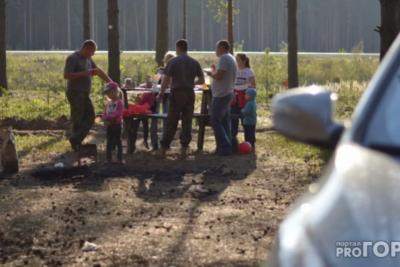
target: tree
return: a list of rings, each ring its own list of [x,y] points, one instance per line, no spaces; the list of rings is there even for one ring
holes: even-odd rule
[[[156,61],[159,66],[163,66],[163,58],[165,54],[168,50],[168,40],[169,42],[168,33],[168,0],[157,0],[157,19],[156,42]]]
[[[233,53],[234,40],[233,29],[233,0],[228,0],[227,13],[227,22],[228,36],[228,40],[231,45],[230,52],[232,55]]]
[[[214,10],[216,22],[220,22],[226,19],[227,23],[227,38],[231,45],[231,51],[230,51],[233,55],[234,45],[234,36],[233,31],[234,23],[233,18],[235,17],[233,16],[238,14],[238,10],[234,8],[233,1],[234,0],[217,0],[219,1],[212,0],[208,0],[208,7]]]
[[[400,31],[400,1],[396,0],[380,0],[381,10],[381,26],[376,27],[376,31],[380,33],[381,44],[380,51],[381,61]]]
[[[72,36],[71,27],[71,5],[70,0],[67,0],[66,3],[66,9],[67,23],[67,45],[68,49],[71,49],[72,45],[71,40]]]
[[[182,37],[183,39],[187,39],[187,8],[186,6],[187,2],[186,0],[182,0],[183,2],[183,20]]]
[[[119,36],[119,19],[118,1],[112,0],[108,0],[108,73],[111,79],[115,82],[120,83],[120,57]]]
[[[90,0],[83,0],[83,39],[86,40],[91,39],[91,21],[92,13]]]
[[[288,0],[288,88],[295,88],[299,86],[298,77],[298,51],[297,28],[297,0]]]
[[[0,87],[5,89],[9,88],[7,86],[6,61],[6,0],[0,0]],[[0,90],[0,94],[1,96],[1,92]]]

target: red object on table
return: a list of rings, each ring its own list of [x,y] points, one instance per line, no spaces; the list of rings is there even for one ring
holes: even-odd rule
[[[244,155],[249,154],[252,152],[252,145],[248,142],[244,142],[240,144],[239,145],[239,153]]]
[[[140,115],[151,114],[150,105],[146,103],[142,105],[138,104],[129,104],[127,109],[124,110],[123,117],[125,118],[134,115]]]
[[[140,99],[138,104],[141,105],[147,104],[151,107],[154,103],[156,99],[155,94],[151,92],[147,92],[143,94]]]

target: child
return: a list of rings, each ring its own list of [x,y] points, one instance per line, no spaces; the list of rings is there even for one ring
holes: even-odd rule
[[[146,149],[149,149],[148,141],[149,129],[149,119],[145,118],[141,118],[143,119],[135,119],[133,122],[132,126],[133,130],[132,134],[133,134],[133,153],[136,149],[135,144],[137,137],[137,133],[139,126],[140,122],[142,122],[143,130],[143,137],[144,141],[143,143]],[[141,106],[147,106],[147,110],[151,113],[152,113],[155,102],[155,98],[153,94],[154,93],[146,92],[139,98],[138,99],[136,105]]]
[[[243,120],[240,115],[240,110],[245,107],[246,102],[245,97],[247,88],[256,88],[256,82],[254,73],[250,65],[250,61],[249,57],[245,54],[240,53],[236,55],[238,70],[236,76],[234,95],[234,100],[231,107],[231,114],[233,114],[231,124],[231,129],[232,141],[233,147],[237,147],[238,143],[237,137],[239,130],[239,121],[243,126]]]
[[[241,112],[243,116],[243,125],[245,133],[245,141],[250,143],[252,146],[254,150],[255,146],[255,142],[256,140],[255,136],[257,117],[256,108],[257,110],[256,103],[256,90],[252,88],[246,90],[246,94],[245,96],[246,100],[246,104],[242,110],[241,111]]]
[[[119,87],[117,83],[113,82],[110,82],[106,84],[104,91],[108,98],[104,113],[103,118],[107,127],[107,143],[106,152],[107,162],[110,163],[112,162],[112,152],[116,146],[117,148],[117,158],[119,163],[123,164],[122,155],[122,144],[121,137],[122,119],[124,106],[122,101],[119,96]]]

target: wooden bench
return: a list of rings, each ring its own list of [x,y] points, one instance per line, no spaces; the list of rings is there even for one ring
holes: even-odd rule
[[[211,90],[202,90],[202,97],[201,102],[200,113],[194,113],[193,119],[197,120],[198,128],[198,134],[197,147],[198,151],[202,151],[204,147],[205,128],[210,125],[209,122],[209,115],[208,106],[211,102]],[[125,119],[125,125],[128,129],[128,133],[130,132],[130,128],[128,128],[132,126],[132,120],[139,119],[163,120],[167,120],[167,114],[161,114],[159,113],[155,114],[148,114],[132,115]],[[123,90],[125,106],[127,107],[128,105],[127,92],[135,90],[127,89],[129,90]],[[127,138],[128,140],[128,147],[133,145],[132,144],[134,140],[132,135],[128,134]],[[128,148],[128,150],[131,154],[133,152]]]

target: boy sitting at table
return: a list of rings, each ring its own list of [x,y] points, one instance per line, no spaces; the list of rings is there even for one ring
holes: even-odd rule
[[[126,112],[125,113],[126,116],[135,115],[142,115],[154,113],[153,112],[156,103],[155,102],[155,97],[153,93],[149,92],[145,92],[140,96],[135,98],[135,104],[129,104]],[[137,149],[135,144],[137,139],[137,135],[140,124],[142,122],[143,132],[143,143],[146,149],[149,149],[148,141],[149,129],[149,118],[135,118],[132,122],[132,126],[130,134],[132,135],[132,143],[133,143],[131,148],[129,148],[129,152],[133,152]]]

